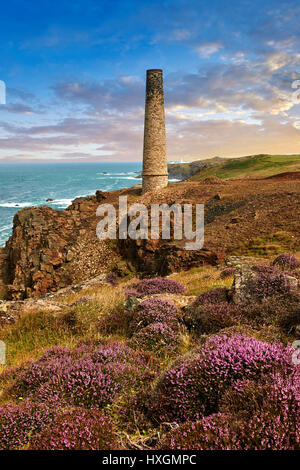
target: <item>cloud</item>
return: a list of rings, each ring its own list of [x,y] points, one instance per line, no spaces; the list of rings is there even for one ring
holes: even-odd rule
[[[118,160],[136,160],[142,158],[143,118],[145,83],[141,72],[150,60],[159,58],[165,66],[165,92],[168,154],[170,159],[181,158],[193,159],[217,155],[232,156],[266,152],[299,153],[300,142],[298,108],[294,108],[292,82],[299,78],[300,55],[297,50],[299,37],[298,27],[299,5],[293,0],[283,3],[266,0],[257,15],[257,3],[235,1],[230,2],[235,6],[235,16],[229,7],[217,12],[212,2],[204,8],[197,1],[191,1],[187,7],[182,1],[177,9],[172,2],[152,2],[151,7],[139,6],[121,30],[118,22],[105,24],[88,29],[52,27],[30,37],[23,44],[24,48],[34,51],[42,48],[45,56],[52,51],[62,55],[67,47],[77,45],[65,68],[61,67],[60,79],[50,86],[56,103],[42,102],[47,109],[42,109],[36,98],[27,94],[25,90],[10,90],[16,100],[5,109],[15,115],[3,118],[0,150],[2,157],[34,155],[41,159],[92,160],[107,158]],[[69,66],[74,57],[81,59],[82,46],[90,50],[84,55],[84,77],[69,74]],[[94,61],[98,51],[101,58],[96,67],[98,75],[100,66],[110,64],[105,71],[105,78],[98,79],[93,68],[88,69],[89,60]],[[43,114],[38,121],[34,116],[23,117],[42,110]]]
[[[248,61],[229,60],[225,63],[212,62],[193,74],[167,74],[165,78],[167,145],[169,159],[183,158],[190,159],[205,158],[216,155],[231,156],[259,153],[298,153],[300,141],[299,120],[292,115],[293,101],[289,65],[296,60],[293,54],[284,53],[284,65],[279,69],[269,64],[276,59],[269,53]],[[38,159],[84,160],[95,161],[104,159],[117,160],[142,160],[144,90],[145,84],[140,78],[130,75],[123,75],[118,77],[99,81],[62,81],[53,86],[58,108],[67,108],[70,103],[73,107],[72,112],[77,117],[53,118],[51,123],[31,125],[3,122],[1,126],[6,135],[0,139],[0,149],[4,157],[9,153],[37,155]],[[27,110],[25,105],[18,110]]]
[[[172,39],[176,41],[180,41],[185,40],[190,38],[191,34],[191,33],[189,30],[185,29],[175,29],[171,34],[171,39]]]
[[[197,52],[198,52],[200,56],[205,58],[209,57],[213,54],[214,54],[220,50],[225,46],[219,42],[210,42],[199,45],[195,48]]]
[[[143,81],[137,77],[125,75],[115,79],[111,79],[100,82],[82,82],[78,81],[62,82],[54,85],[53,89],[58,98],[65,101],[80,103],[88,106],[91,110],[103,112],[105,110],[120,110],[142,108],[143,104],[145,89],[145,85]]]
[[[4,109],[7,112],[17,114],[23,114],[27,115],[36,113],[39,112],[35,110],[30,106],[20,103],[10,103],[5,106]]]

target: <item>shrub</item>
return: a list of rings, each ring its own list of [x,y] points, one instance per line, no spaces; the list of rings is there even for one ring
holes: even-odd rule
[[[183,450],[240,450],[242,449],[240,441],[237,435],[231,432],[230,425],[232,418],[230,415],[215,414],[210,416],[209,416],[195,422],[188,421],[175,428],[175,429],[167,434],[159,443],[157,447],[158,449]]]
[[[178,348],[180,341],[179,336],[168,324],[160,322],[155,322],[138,331],[132,338],[132,344],[139,348],[144,348],[153,351],[159,352],[163,350],[170,352],[174,352]]]
[[[193,450],[274,450],[299,449],[300,428],[299,423],[300,410],[299,393],[299,375],[295,370],[295,373],[285,375],[276,373],[263,378],[257,382],[246,380],[236,384],[236,389],[230,389],[223,397],[220,413],[214,414],[195,422],[186,422],[166,435],[159,444],[159,448],[168,449]]]
[[[295,335],[299,335],[300,331],[299,332],[300,318],[300,303],[298,302],[293,304],[292,304],[279,316],[278,320],[278,324],[279,326],[285,333]]]
[[[185,289],[183,285],[176,281],[167,278],[163,278],[157,277],[159,278],[147,279],[142,280],[130,285],[130,296],[134,295],[142,297],[142,296],[149,295],[164,293],[171,293],[178,294],[183,293]]]
[[[127,333],[128,328],[130,323],[132,319],[132,312],[125,309],[123,310],[117,310],[109,313],[100,318],[98,322],[97,329],[101,334],[105,333],[109,334],[116,333]]]
[[[299,412],[300,402],[300,373],[299,368],[290,369],[283,366],[282,369],[263,375],[256,381],[249,379],[243,379],[235,384],[234,388],[227,390],[222,397],[220,404],[220,411],[226,414],[230,414],[243,417],[247,420],[253,416],[263,411],[275,417],[281,415],[284,420],[284,415],[290,424],[289,428],[293,429],[295,434],[297,426],[297,422],[300,418]]]
[[[278,327],[287,334],[291,333],[296,325],[300,323],[299,308],[300,308],[299,297],[291,294],[290,296],[286,297],[276,297],[278,296],[262,298],[259,302],[255,302],[240,306],[240,313],[242,321],[255,327],[263,327],[268,325],[272,325],[278,329]]]
[[[98,410],[92,411],[78,408],[66,411],[61,415],[56,417],[52,423],[39,434],[32,439],[29,448],[33,450],[118,450],[118,444],[111,420]]]
[[[249,421],[241,420],[232,415],[214,414],[195,422],[187,422],[181,425],[166,436],[159,445],[159,449],[184,450],[293,450],[299,448],[295,441],[296,436],[288,427],[288,422],[279,417],[270,416],[267,412],[263,412],[258,415],[253,416]]]
[[[225,288],[215,288],[203,293],[199,296],[197,298],[194,303],[195,305],[200,304],[207,303],[211,303],[226,302],[228,301],[227,296],[227,289]]]
[[[188,309],[185,309],[185,313],[183,319],[184,322],[187,327],[194,330],[198,334],[203,334],[216,333],[221,329],[229,327],[239,323],[241,319],[240,310],[236,305],[225,302],[221,302],[217,303],[192,304]]]
[[[257,276],[256,279],[253,279],[250,286],[256,298],[261,299],[268,297],[278,296],[281,297],[290,297],[293,293],[293,289],[288,279],[284,273],[280,271],[274,266],[259,265],[254,268],[257,272]]]
[[[255,380],[262,375],[280,367],[289,365],[291,358],[291,350],[280,345],[267,343],[242,335],[234,334],[229,337],[225,335],[209,338],[199,351],[187,357],[163,374],[154,390],[152,398],[152,418],[158,420],[165,419],[178,422],[190,419],[194,420],[204,415],[214,413],[218,411],[219,400],[226,390],[242,379],[246,378]]]
[[[47,406],[29,402],[24,402],[19,405],[11,404],[3,406],[0,410],[0,450],[6,450],[19,449],[27,445],[32,434],[42,431],[53,419],[58,410]]]
[[[12,395],[32,398],[45,402],[51,399],[61,403],[87,407],[96,407],[100,408],[112,402],[120,393],[124,393],[131,388],[137,386],[143,381],[148,381],[152,379],[154,374],[149,367],[149,358],[117,342],[104,345],[100,345],[96,348],[91,345],[83,345],[73,350],[58,348],[49,351],[38,361],[30,365],[15,381],[9,391]]]
[[[277,266],[281,269],[293,270],[296,269],[300,268],[300,261],[292,255],[286,253],[278,256],[273,260],[272,264],[273,266]]]
[[[169,301],[156,298],[150,298],[140,303],[135,310],[133,316],[131,323],[129,328],[131,333],[137,332],[139,330],[146,327],[152,323],[165,323],[174,328],[178,327],[178,312],[177,308],[173,303]]]

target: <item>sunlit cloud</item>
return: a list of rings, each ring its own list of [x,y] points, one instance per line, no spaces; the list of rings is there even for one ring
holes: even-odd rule
[[[46,27],[35,27],[30,33],[23,31],[17,39],[8,38],[7,51],[14,50],[16,56],[11,57],[12,64],[7,73],[7,105],[0,107],[0,161],[42,160],[93,161],[106,159],[115,160],[142,160],[145,86],[145,69],[160,66],[164,72],[168,159],[190,160],[215,156],[237,156],[258,153],[299,153],[300,143],[299,106],[293,98],[292,82],[300,78],[299,30],[298,23],[300,5],[292,0],[287,5],[275,0],[265,0],[258,16],[256,2],[250,4],[234,0],[221,13],[208,3],[201,5],[195,0],[186,5],[178,0],[163,3],[156,0],[147,5],[140,2],[131,10],[122,4],[107,16],[102,2],[66,3],[62,0],[61,9],[69,11],[68,23],[63,15],[59,24],[48,22]]]

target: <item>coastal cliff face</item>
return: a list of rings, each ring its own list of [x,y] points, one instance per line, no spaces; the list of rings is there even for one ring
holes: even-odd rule
[[[97,191],[96,196],[76,199],[65,211],[57,211],[47,206],[24,208],[17,213],[14,219],[13,233],[6,245],[0,252],[0,294],[2,298],[20,300],[30,297],[38,297],[75,283],[81,282],[106,272],[114,271],[121,275],[120,264],[133,266],[139,276],[165,275],[205,264],[216,265],[227,255],[245,253],[251,255],[267,256],[287,251],[299,251],[300,228],[295,211],[300,202],[300,190],[299,179],[289,179],[287,174],[284,178],[231,180],[223,181],[216,178],[209,178],[200,182],[186,182],[171,184],[166,188],[141,196],[139,187],[104,193]],[[96,226],[99,220],[96,216],[96,208],[103,203],[111,203],[118,209],[118,199],[120,195],[128,197],[128,204],[143,203],[149,208],[151,204],[200,203],[205,204],[205,240],[203,249],[192,251],[184,250],[185,240],[130,240],[100,241],[96,235]]]
[[[0,269],[2,281],[2,296],[9,299],[20,300],[30,297],[38,297],[48,292],[52,292],[58,289],[95,276],[105,271],[109,262],[115,258],[107,244],[98,240],[92,227],[94,220],[95,208],[98,204],[95,196],[74,201],[72,205],[66,211],[57,211],[49,207],[31,207],[22,209],[15,215],[12,235],[9,239],[0,258]]]

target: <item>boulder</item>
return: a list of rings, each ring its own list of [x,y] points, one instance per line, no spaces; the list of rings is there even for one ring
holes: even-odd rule
[[[96,194],[96,198],[97,202],[101,202],[106,199],[107,199],[107,194],[104,192],[100,190],[97,190],[95,194]]]
[[[258,302],[262,299],[262,295],[266,297],[278,295],[287,295],[289,291],[295,290],[298,285],[298,281],[296,278],[275,270],[272,272],[272,268],[268,266],[263,266],[263,269],[268,269],[267,274],[263,274],[266,281],[266,289],[264,294],[262,283],[260,283],[261,271],[258,266],[253,266],[246,264],[236,266],[232,288],[230,292],[230,297],[235,304],[245,304],[258,301]],[[276,292],[276,287],[278,284],[278,292]]]

